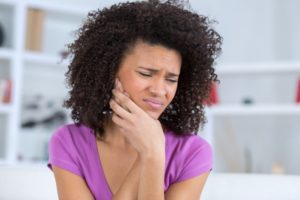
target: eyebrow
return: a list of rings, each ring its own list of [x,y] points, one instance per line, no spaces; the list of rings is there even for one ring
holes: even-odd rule
[[[140,66],[137,68],[139,68],[151,71],[152,72],[157,73],[159,70],[151,68],[148,68]],[[169,77],[170,76],[179,77],[179,75],[171,72],[168,72]]]

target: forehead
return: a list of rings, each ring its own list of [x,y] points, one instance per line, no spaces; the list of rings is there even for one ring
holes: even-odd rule
[[[125,56],[124,60],[124,64],[128,64],[132,67],[143,67],[166,71],[169,72],[178,73],[180,72],[181,62],[181,56],[179,52],[173,49],[168,48],[164,46],[157,44],[153,45],[142,41],[137,41],[136,43],[130,52]]]

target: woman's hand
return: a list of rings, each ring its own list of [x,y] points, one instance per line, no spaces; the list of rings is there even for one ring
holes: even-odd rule
[[[154,119],[132,101],[129,96],[124,90],[120,82],[121,81],[116,80],[116,86],[113,90],[113,97],[110,101],[110,106],[113,111],[112,120],[120,129],[120,132],[127,138],[130,143],[137,151],[140,155],[142,159],[152,157],[153,155],[158,156],[165,156],[165,139],[163,130],[159,120]]]

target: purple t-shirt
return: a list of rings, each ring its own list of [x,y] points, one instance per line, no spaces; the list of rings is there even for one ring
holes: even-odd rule
[[[52,136],[49,145],[49,160],[48,165],[51,169],[52,164],[53,165],[69,171],[83,178],[86,182],[95,199],[98,200],[112,200],[112,193],[106,180],[98,153],[96,138],[89,127],[81,124],[78,128],[74,123],[60,127]],[[164,191],[166,192],[170,185],[199,175],[203,173],[208,172],[212,169],[212,151],[210,145],[203,139],[196,135],[188,134],[179,136],[170,131],[165,132],[166,150],[166,154],[164,185]]]

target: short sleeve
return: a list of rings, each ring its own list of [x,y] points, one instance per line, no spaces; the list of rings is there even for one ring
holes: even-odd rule
[[[52,166],[56,166],[75,174],[82,177],[83,176],[81,171],[78,166],[78,161],[77,156],[76,149],[73,142],[73,138],[71,136],[70,131],[65,125],[64,127],[60,127],[52,136],[49,142],[48,148],[49,158],[48,162],[48,166],[52,171]]]
[[[198,137],[193,143],[188,154],[184,155],[185,159],[184,165],[176,181],[177,182],[192,178],[200,175],[207,172],[211,172],[213,163],[212,160],[213,156],[212,149],[209,143],[208,143],[204,140],[203,139]]]

